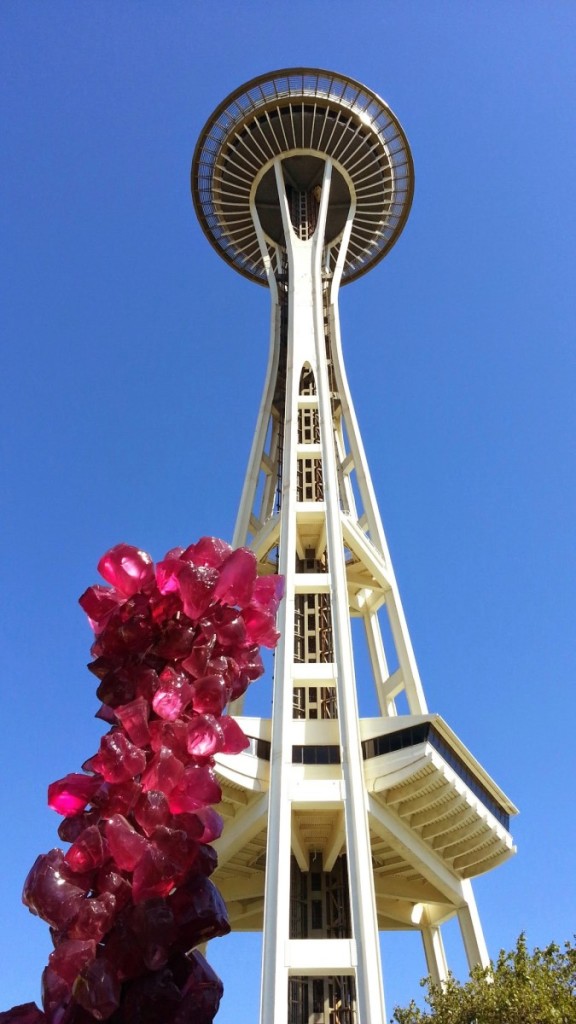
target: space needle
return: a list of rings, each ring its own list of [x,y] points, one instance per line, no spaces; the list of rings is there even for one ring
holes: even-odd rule
[[[440,983],[448,975],[441,925],[457,916],[469,966],[489,962],[470,880],[508,859],[515,852],[509,825],[516,808],[445,722],[428,709],[380,517],[344,367],[338,307],[339,288],[373,269],[397,242],[410,212],[414,183],[411,151],[399,121],[378,94],[345,75],[317,69],[293,68],[259,76],[231,93],[216,109],[201,132],[192,162],[192,195],[200,224],[215,250],[239,273],[270,290],[271,306],[268,366],[233,542],[253,548],[262,574],[282,573],[287,584],[278,619],[281,640],[275,658],[271,718],[247,717],[238,701],[232,710],[251,741],[245,754],[217,757],[225,822],[215,879],[226,899],[233,929],[264,933],[260,1024],[386,1024],[379,932],[409,930],[421,934],[428,972]],[[372,684],[375,716],[360,718],[357,694]]]

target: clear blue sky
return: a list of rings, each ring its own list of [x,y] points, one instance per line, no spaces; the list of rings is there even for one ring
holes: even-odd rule
[[[0,9],[3,142],[1,157],[2,274],[1,481],[3,612],[0,628],[4,720],[0,756],[3,848],[0,881],[0,1008],[38,997],[40,973],[50,947],[48,929],[19,905],[22,880],[37,854],[57,844],[57,818],[45,805],[47,783],[80,766],[98,744],[93,678],[85,671],[90,635],[75,599],[96,577],[95,563],[106,548],[124,539],[158,556],[207,532],[230,538],[263,381],[268,333],[268,295],[227,268],[206,242],[192,214],[188,178],[193,146],[205,119],[227,93],[259,72],[299,64],[333,68],[363,81],[387,100],[406,128],[416,164],[416,197],[406,231],[386,261],[342,294],[343,333],[349,376],[429,704],[441,713],[523,812],[515,825],[517,858],[477,882],[475,889],[490,951],[510,946],[523,928],[531,945],[569,938],[575,927],[574,722],[575,303],[574,298],[576,8],[571,0],[423,0],[244,2],[5,0]],[[248,1024],[256,1019],[258,964],[253,940],[220,940],[213,955],[228,988],[219,1024]],[[384,941],[389,1010],[416,994],[425,966],[417,936],[399,934]],[[454,928],[446,939],[454,968],[463,970]]]

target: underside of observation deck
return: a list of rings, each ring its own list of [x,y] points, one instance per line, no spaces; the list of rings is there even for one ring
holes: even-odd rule
[[[282,157],[287,184],[300,194],[312,194],[321,183],[323,160],[328,156],[336,168],[325,234],[329,243],[329,269],[334,269],[346,215],[352,202],[356,207],[353,230],[348,246],[343,277],[344,283],[363,274],[389,251],[402,230],[409,212],[413,193],[413,163],[402,127],[383,100],[355,80],[326,71],[292,69],[258,77],[232,94],[217,109],[198,140],[192,167],[192,193],[197,214],[208,239],[235,269],[259,283],[266,284],[266,271],[250,208],[256,204],[271,255],[284,241],[272,166],[274,159]]]

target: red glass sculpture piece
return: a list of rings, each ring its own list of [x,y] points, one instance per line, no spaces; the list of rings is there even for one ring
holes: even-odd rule
[[[98,564],[98,570],[105,580],[124,596],[129,597],[141,590],[148,584],[154,582],[154,565],[149,554],[129,545],[123,544],[118,544],[103,555]]]
[[[82,1024],[110,1020],[111,1024],[212,1024],[222,993],[222,984],[195,947],[230,930],[224,903],[209,877],[218,862],[211,844],[222,832],[223,821],[212,806],[222,799],[214,768],[214,755],[239,753],[250,744],[235,720],[224,713],[228,701],[239,696],[264,670],[258,645],[276,646],[275,614],[283,591],[280,577],[257,578],[256,556],[247,549],[234,550],[224,541],[207,537],[188,547],[172,549],[156,567],[148,553],[122,543],[105,553],[97,566],[109,586],[93,585],[79,599],[96,636],[90,669],[99,681],[97,718],[110,727],[96,753],[83,764],[83,773],[72,773],[48,786],[48,804],[63,816],[58,836],[70,845],[66,853],[57,848],[37,858],[24,884],[23,903],[51,926],[54,948],[42,978],[43,1011],[31,1002],[0,1014],[0,1024]]]
[[[50,785],[48,789],[48,805],[59,813],[65,816],[74,815],[83,810],[90,803],[98,789],[101,781],[97,776],[90,776],[72,773]]]

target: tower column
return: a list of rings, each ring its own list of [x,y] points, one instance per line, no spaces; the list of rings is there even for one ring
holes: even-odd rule
[[[463,889],[466,894],[466,902],[464,906],[458,909],[458,918],[468,963],[470,969],[476,966],[488,967],[490,962],[476,903],[471,884],[467,879],[463,884]]]
[[[279,568],[286,578],[286,595],[280,615],[280,628],[284,639],[276,657],[275,687],[270,770],[270,818],[268,831],[265,903],[265,929],[261,1015],[262,1024],[272,1019],[279,1024],[286,1019],[287,976],[291,966],[289,922],[290,834],[291,796],[289,783],[292,759],[292,701],[294,602],[296,588],[297,488],[294,482],[297,462],[298,396],[294,385],[305,362],[312,367],[317,384],[322,477],[326,510],[325,528],[329,586],[341,755],[346,846],[349,875],[354,884],[349,885],[353,940],[352,958],[356,977],[358,1024],[386,1024],[377,925],[374,910],[374,889],[348,609],[347,604],[336,596],[347,592],[340,514],[339,491],[324,329],[324,289],[321,270],[324,251],[324,231],[329,200],[332,168],[330,160],[325,162],[317,222],[311,238],[297,238],[292,225],[281,161],[275,161],[274,168],[288,256],[288,321]],[[306,962],[311,971],[321,970],[315,956],[327,955],[312,942]]]
[[[324,330],[324,302],[320,264],[322,237],[319,233],[327,206],[332,164],[327,160],[324,174],[319,223],[315,240],[317,256],[312,278],[315,295],[315,334],[320,430],[322,444],[326,513],[327,550],[331,581],[334,660],[338,667],[336,683],[340,737],[348,865],[350,881],[350,905],[357,963],[357,999],[359,1024],[386,1023],[377,920],[374,912],[375,896],[359,725],[359,717],[347,593],[347,584],[340,510],[340,496],[335,447],[331,389],[326,360],[326,342]],[[342,266],[345,256],[343,244],[338,258]],[[351,224],[353,213],[352,206],[347,221]]]
[[[278,570],[285,578],[285,596],[278,612],[278,626],[281,636],[275,659],[274,694],[272,716],[269,795],[270,806],[267,836],[262,975],[260,1021],[284,1024],[288,1019],[288,945],[290,934],[291,787],[293,694],[292,681],[294,654],[296,539],[298,387],[293,368],[296,361],[304,360],[307,350],[306,340],[309,336],[305,302],[297,308],[289,295],[291,307],[286,340],[286,377],[282,434],[280,507],[282,511],[278,545]],[[285,199],[280,160],[275,163],[276,181],[282,183],[281,204]],[[277,291],[272,293],[272,308],[278,307]],[[260,231],[258,215],[253,207],[253,215]]]
[[[448,978],[448,967],[442,938],[439,926],[424,926],[421,932],[428,972],[434,983],[440,985]]]

